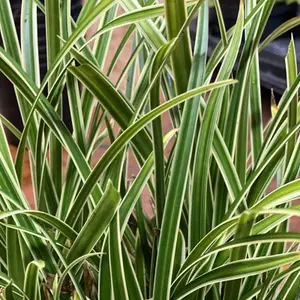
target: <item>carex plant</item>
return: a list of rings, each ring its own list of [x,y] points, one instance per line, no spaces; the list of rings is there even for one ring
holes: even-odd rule
[[[263,125],[259,62],[260,51],[276,38],[300,23],[297,18],[283,24],[265,39],[261,38],[276,0],[241,0],[236,24],[231,28],[225,27],[219,0],[214,1],[221,33],[220,42],[208,56],[209,30],[209,0],[167,0],[163,3],[153,0],[86,0],[76,21],[71,16],[71,0],[23,0],[20,21],[21,35],[18,37],[9,0],[0,0],[0,27],[3,44],[0,48],[0,71],[13,83],[24,126],[22,133],[2,115],[0,130],[0,283],[2,299],[152,299],[156,300],[181,299],[295,299],[299,296],[300,272],[299,233],[289,232],[290,216],[300,216],[300,206],[291,202],[300,196],[300,182],[297,178],[300,164],[298,94],[300,79],[297,68],[295,46],[292,38],[286,55],[287,88],[268,123]],[[37,10],[44,12],[46,21],[47,73],[42,79],[39,73]],[[29,156],[34,195],[32,199],[27,199],[22,191],[23,158]],[[19,138],[17,156],[12,159],[4,130],[5,126]],[[72,130],[68,129],[62,117],[64,91],[67,91]],[[112,33],[117,27],[126,25],[126,30],[116,49],[111,49]],[[125,55],[126,61],[117,81],[112,82],[111,77],[120,58]],[[194,48],[189,35],[189,25],[196,17],[198,21]],[[144,190],[149,191],[154,213],[145,210]],[[140,166],[134,179],[128,171],[129,162]],[[109,146],[101,157],[93,155],[109,140]],[[161,124],[170,118],[172,127],[166,132]],[[95,29],[91,35],[86,33],[93,23]],[[129,54],[122,50],[129,45],[132,49]],[[68,163],[63,164],[63,153]]]

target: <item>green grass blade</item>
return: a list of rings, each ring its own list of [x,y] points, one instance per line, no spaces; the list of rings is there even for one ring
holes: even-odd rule
[[[295,45],[293,38],[292,39],[289,45],[288,52],[286,58],[287,85],[288,90],[292,85],[295,80],[296,80],[298,71],[297,70],[297,61]],[[288,130],[289,130],[294,127],[297,123],[297,113],[298,97],[298,93],[296,93],[292,100],[288,109]],[[285,167],[288,164],[294,150],[296,141],[296,136],[292,137],[287,144],[286,148],[285,159]]]
[[[0,128],[0,151],[1,155],[6,162],[9,170],[13,175],[16,180],[17,178],[17,176],[16,176],[13,162],[10,150],[5,134],[4,129],[1,121]]]
[[[131,262],[129,254],[124,245],[123,243],[122,246],[122,253],[124,270],[126,281],[126,283],[128,294],[129,299],[135,299],[140,300],[144,299],[143,294],[142,296],[141,288],[138,281],[135,271]]]
[[[82,21],[90,15],[93,11],[94,10],[97,3],[97,0],[88,0],[84,2],[86,3],[85,4],[80,12],[78,19],[78,23],[82,22]]]
[[[23,287],[25,274],[24,265],[20,264],[21,261],[22,263],[22,255],[21,250],[20,237],[17,231],[13,230],[14,229],[7,228],[6,233],[7,258],[8,274],[13,280],[15,284],[19,286],[21,288]],[[8,221],[9,224],[14,224],[12,218],[9,218]]]
[[[273,270],[275,271],[271,271],[267,279],[263,284],[263,286],[260,291],[258,295],[258,300],[262,300],[266,298],[267,293],[270,287],[273,282],[274,276],[276,275],[276,271],[278,270]]]
[[[251,275],[260,274],[265,272],[279,267],[299,260],[299,253],[291,253],[289,254],[284,254],[276,255],[265,257],[242,260],[222,266],[209,272],[202,276],[201,276],[190,283],[183,289],[174,295],[172,299],[177,300],[182,299],[191,293],[200,288],[206,286],[215,282],[224,281],[241,278]]]
[[[110,76],[117,62],[120,57],[121,53],[124,49],[125,46],[128,42],[135,30],[135,25],[131,25],[124,35],[112,59],[107,72],[107,76]]]
[[[135,74],[136,62],[139,54],[143,48],[144,42],[142,39],[137,45],[136,40],[136,36],[135,36],[133,41],[131,55],[125,66],[122,71],[116,83],[116,88],[119,89],[125,77],[127,77],[126,80],[126,88],[125,95],[127,99],[131,99],[132,94],[133,92],[133,88],[135,80]]]
[[[222,12],[221,7],[219,1],[220,0],[215,0],[215,6],[218,22],[219,27],[220,31],[221,39],[224,47],[226,47],[228,43],[226,29]]]
[[[58,37],[61,33],[60,28],[61,19],[60,14],[60,4],[58,0],[45,0],[45,7],[46,15],[45,13],[46,27],[46,37],[47,59],[47,63],[48,69],[52,67],[58,54],[60,50],[60,46],[61,42]],[[62,148],[57,138],[53,136],[50,142],[50,170],[53,180],[56,192],[60,197],[62,186],[62,170],[60,166],[62,165]],[[57,110],[58,115],[61,116],[62,114],[62,104],[59,102]],[[56,79],[50,79],[48,83],[48,90],[50,90]],[[53,76],[57,75],[54,72]]]
[[[180,38],[178,44],[171,57],[177,95],[183,93],[187,90],[190,74],[192,61],[191,56],[191,50],[189,32],[185,31]],[[168,39],[171,40],[177,36],[181,29],[187,18],[187,9],[186,4],[184,0],[176,0],[172,1],[166,1],[164,5],[165,7],[165,13],[168,36]]]
[[[133,116],[133,109],[127,101],[113,86],[106,77],[93,67],[89,65],[84,65],[75,68],[71,66],[70,70],[90,91],[101,103],[106,110],[111,114],[121,127],[121,128],[126,129],[130,123]],[[139,151],[145,158],[149,155],[151,147],[151,141],[149,137],[144,130],[135,140]]]
[[[137,23],[138,28],[140,32],[145,38],[149,44],[154,50],[158,50],[162,45],[166,43],[166,40],[164,36],[159,30],[152,20],[146,20]],[[125,11],[130,11],[137,10],[142,8],[140,4],[136,1],[132,0],[122,0],[121,5]]]
[[[262,200],[252,207],[252,209],[269,208],[274,207],[278,205],[283,204],[287,202],[297,198],[298,196],[298,190],[300,183],[298,179],[294,181],[284,185],[272,192],[262,199]]]
[[[162,120],[160,117],[153,120],[152,124],[153,140],[153,144],[155,163],[155,190],[156,212],[157,224],[158,228],[161,228],[161,223],[162,221],[165,203],[165,197],[166,193],[165,186],[165,160],[163,143],[162,128]],[[154,58],[150,77],[153,81],[153,74],[155,75],[158,71],[162,61],[164,61],[166,53],[168,50],[169,45],[166,45],[159,49]],[[150,103],[151,109],[153,109],[160,105],[160,85],[161,79],[157,80],[150,93]]]
[[[112,297],[111,292],[112,294],[111,274],[110,275],[109,260],[109,256],[107,255],[102,255],[100,259],[99,269],[99,273],[98,280],[99,278],[98,285],[98,297],[101,299],[109,299]],[[103,252],[108,253],[108,239],[104,239],[103,245],[102,250],[103,248]]]
[[[109,182],[101,200],[100,200],[84,226],[79,233],[70,250],[66,258],[67,261],[70,262],[81,256],[90,252],[91,251],[110,223],[117,210],[119,202],[119,194],[114,188],[111,182]]]
[[[242,185],[238,176],[237,171],[233,163],[229,153],[228,149],[222,136],[219,130],[216,129],[214,138],[213,143],[213,154],[223,178],[227,188],[228,192],[232,199],[235,199],[238,195],[241,189],[242,189]]]
[[[114,18],[113,20],[106,24],[99,30],[94,34],[88,42],[92,41],[97,35],[100,35],[106,32],[121,26],[134,24],[140,21],[141,21],[157,17],[163,15],[164,9],[163,4],[158,4],[160,5],[154,5],[145,7],[135,10],[130,11],[121,15],[121,16]]]
[[[267,46],[274,40],[290,30],[300,25],[300,21],[299,17],[297,17],[290,19],[282,24],[275,30],[260,44],[259,51],[261,51]]]
[[[5,48],[18,63],[21,64],[21,55],[16,28],[14,24],[14,21],[12,12],[9,0],[3,0],[5,1],[1,1],[0,5],[1,19],[0,17],[1,27],[1,32],[2,38]]]
[[[15,210],[11,211],[4,211],[0,213],[0,219],[2,219],[17,215],[26,215],[31,216],[45,222],[63,234],[69,239],[72,241],[74,241],[78,235],[76,231],[75,231],[70,227],[56,217],[46,213],[33,210]],[[28,229],[28,226],[24,227]],[[41,236],[38,233],[37,236]]]
[[[298,290],[299,286],[299,272],[294,272],[296,273],[291,274],[285,283],[276,297],[277,297],[277,299],[287,300],[290,299],[295,299],[297,290]]]
[[[236,229],[235,237],[234,238],[236,239],[245,237],[250,235],[255,218],[255,215],[250,214],[246,212],[240,216],[238,225]],[[240,295],[242,280],[238,279],[225,284],[224,299],[238,299]],[[231,262],[246,258],[247,252],[247,247],[239,247],[241,248],[236,248],[231,251],[230,260]]]
[[[105,66],[105,63],[106,57],[108,53],[110,44],[112,40],[112,33],[110,32],[106,32],[108,33],[104,34],[95,41],[93,48],[93,52],[95,57],[98,62],[100,62],[100,69],[103,70]],[[104,17],[103,18],[103,22],[98,26],[105,26],[109,23],[116,18],[116,13],[118,9],[118,5],[116,3],[113,7],[106,12]]]
[[[112,280],[113,294],[115,299],[120,299],[129,300],[129,296],[127,288],[126,278],[125,278],[123,261],[121,245],[120,228],[119,215],[117,211],[110,225],[109,232],[109,249],[110,271]]]
[[[300,140],[298,137],[297,143],[296,141],[295,147],[291,156],[288,163],[285,174],[284,173],[283,181],[284,183],[292,181],[296,179],[299,172],[300,160],[300,152],[299,150]]]
[[[32,1],[22,1],[21,20],[21,46],[22,50],[23,58],[24,69],[35,82],[39,85],[40,79],[39,70],[38,65],[39,67],[39,57],[38,50],[37,21],[37,5]]]
[[[219,90],[215,90],[210,94],[208,104],[205,110],[199,134],[197,143],[194,163],[193,186],[192,195],[193,199],[190,206],[190,240],[189,244],[191,249],[197,244],[200,239],[204,237],[207,232],[207,194],[209,166],[210,157],[212,149],[212,143],[218,115],[221,107],[223,95],[225,91],[223,88]],[[238,50],[241,42],[243,26],[243,21],[244,13],[241,5],[235,32],[230,44],[229,49],[221,67],[217,78],[222,80],[229,78],[231,72],[238,54]]]
[[[13,294],[13,289],[11,281],[5,288],[3,291],[4,297],[1,296],[1,299],[10,300],[15,300],[15,298]]]
[[[136,255],[136,264],[135,269],[136,275],[140,289],[142,293],[142,297],[145,299],[147,298],[146,279],[146,274],[144,257],[141,243],[141,239],[139,235],[137,235],[136,242],[136,249],[135,247]]]
[[[9,120],[2,115],[0,115],[0,119],[4,126],[12,132],[16,138],[20,139],[22,134]]]
[[[172,279],[175,279],[179,271],[180,270],[185,259],[185,248],[186,250],[185,240],[183,235],[181,231],[179,231],[177,240],[175,254],[173,272]]]
[[[128,221],[139,198],[140,197],[144,187],[146,185],[149,178],[153,170],[154,160],[154,154],[152,153],[145,162],[126,194],[122,200],[119,211],[120,211],[121,236],[123,234],[125,229]],[[166,148],[166,146],[177,131],[178,130],[173,130],[167,134],[164,138],[164,144]]]
[[[249,83],[246,87],[246,91],[244,97],[244,99],[241,106],[241,120],[245,120],[245,122],[241,122],[239,127],[237,131],[238,131],[237,136],[237,141],[236,152],[238,153],[238,157],[235,162],[238,175],[241,182],[243,185],[246,181],[247,176],[248,150],[248,136],[249,128],[247,120],[249,115],[249,104],[251,95],[250,94],[250,85]]]
[[[256,49],[254,56],[252,66],[251,75],[252,83],[250,89],[250,100],[251,122],[251,135],[252,165],[254,166],[257,161],[261,147],[262,147],[263,139],[262,104],[260,85],[259,62],[258,52]]]
[[[80,95],[78,83],[74,77],[67,73],[66,80],[66,85],[70,109],[71,118],[72,122],[73,130],[78,144],[81,150],[85,153],[86,152],[84,123],[80,99]],[[71,33],[71,1],[65,1],[62,5],[61,12],[62,19],[61,24],[62,37],[66,40]],[[70,59],[67,55],[66,62]]]
[[[93,52],[96,59],[99,64],[100,70],[104,69],[106,61],[106,56],[108,52],[110,43],[112,36],[112,32],[107,32],[96,39],[93,48]],[[83,102],[82,108],[84,119],[84,124],[87,125],[90,119],[92,113],[93,103],[93,95],[84,88],[83,87],[82,94],[82,104]],[[112,20],[116,15],[116,11],[118,7],[116,3],[115,5],[106,12],[104,16],[99,25],[99,26],[103,26]]]
[[[45,267],[45,265],[43,261],[33,261],[27,266],[26,270],[24,286],[24,291],[26,295],[29,299],[40,299],[39,294],[39,287],[40,289],[39,282],[39,271]],[[27,299],[23,296],[23,300]]]

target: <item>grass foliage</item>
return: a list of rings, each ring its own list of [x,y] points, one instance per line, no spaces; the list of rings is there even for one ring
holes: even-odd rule
[[[0,48],[0,70],[14,85],[25,128],[21,133],[2,116],[0,131],[0,282],[2,299],[128,299],[132,300],[147,299],[161,300],[196,299],[230,300],[239,299],[295,299],[299,296],[300,270],[299,233],[288,232],[289,218],[300,215],[300,206],[291,202],[300,197],[300,182],[297,178],[300,164],[300,117],[298,111],[298,91],[300,84],[294,42],[290,43],[286,59],[287,88],[268,124],[263,125],[259,70],[259,52],[282,33],[298,25],[300,20],[294,19],[283,24],[264,41],[260,39],[276,0],[247,0],[241,3],[236,24],[233,28],[225,28],[219,0],[215,1],[222,39],[209,58],[207,54],[209,35],[209,0],[172,0],[161,4],[154,0],[86,0],[78,20],[74,21],[70,15],[71,0],[45,0],[45,5],[37,0],[22,0],[21,39],[18,39],[9,0],[0,0],[0,27],[4,46]],[[46,16],[48,70],[46,76],[40,80],[39,71],[36,14],[39,8]],[[35,199],[26,199],[21,189],[24,158],[28,153]],[[132,50],[117,82],[111,82],[110,77],[127,43]],[[62,91],[67,88],[73,129],[71,134],[62,120]],[[5,135],[3,124],[20,138],[16,160],[12,159]],[[142,206],[144,190],[149,190],[156,215],[151,219]],[[112,30],[128,24],[123,40],[115,48],[111,48]],[[192,51],[188,28],[195,16],[198,20],[195,46]],[[133,180],[128,170],[129,156],[133,156],[139,167],[139,172]],[[162,113],[170,115],[173,127],[168,133],[162,130]],[[95,163],[94,155],[108,138],[111,145]],[[85,33],[98,20],[97,30],[92,36]],[[268,188],[276,178],[276,189],[271,192]],[[67,153],[68,163],[63,167],[63,153]]]

